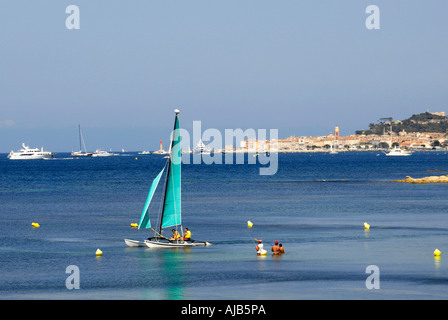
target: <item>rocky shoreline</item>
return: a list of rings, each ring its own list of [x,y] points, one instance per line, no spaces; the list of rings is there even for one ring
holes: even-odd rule
[[[448,175],[443,175],[441,176],[432,176],[420,178],[415,179],[409,176],[406,176],[406,179],[402,180],[397,180],[393,182],[406,183],[420,184],[439,183],[448,183]]]

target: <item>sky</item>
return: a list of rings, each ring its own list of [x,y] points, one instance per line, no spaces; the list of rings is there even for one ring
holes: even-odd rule
[[[79,150],[78,125],[81,125],[87,149],[93,152],[96,148],[137,151],[158,149],[159,140],[168,142],[174,119],[174,108],[181,109],[180,126],[191,131],[194,120],[201,121],[202,129],[278,129],[278,137],[327,135],[338,125],[342,135],[352,134],[383,117],[393,117],[397,121],[425,111],[448,111],[448,26],[446,20],[448,0],[343,0],[132,0],[1,0],[0,5],[0,153],[19,149],[22,142],[54,152]],[[370,4],[379,7],[380,29],[367,29],[366,20],[371,15],[365,11]],[[76,5],[79,9],[80,29],[68,29],[66,7]]]

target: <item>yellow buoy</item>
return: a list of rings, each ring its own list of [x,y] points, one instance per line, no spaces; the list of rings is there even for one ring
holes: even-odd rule
[[[132,223],[130,224],[132,228],[137,228],[138,227],[138,223]]]
[[[435,249],[434,253],[434,257],[435,256],[437,257],[441,255],[441,251],[440,251],[437,249]]]
[[[369,230],[370,229],[370,225],[366,222],[365,221],[364,226],[365,230]]]
[[[260,253],[258,254],[262,256],[267,255],[267,251],[263,249],[262,249]]]
[[[39,223],[34,222],[30,225],[32,225],[32,227],[37,228],[41,226],[38,224]]]
[[[95,254],[97,255],[95,256],[102,256],[103,252],[98,248]]]
[[[138,160],[137,156],[135,159],[136,160]]]
[[[251,221],[247,221],[247,224],[248,228],[252,228],[253,227],[253,223]]]

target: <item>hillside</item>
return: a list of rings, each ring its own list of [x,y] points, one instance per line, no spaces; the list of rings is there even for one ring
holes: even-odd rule
[[[389,121],[377,123],[371,123],[368,130],[360,130],[356,131],[356,134],[376,134],[381,135],[385,132],[389,132],[392,124],[392,128],[393,132],[398,133],[404,130],[404,131],[408,133],[413,132],[429,132],[444,133],[448,132],[448,117],[441,115],[427,112],[416,115],[413,115],[409,118],[405,120],[393,121],[392,122]]]

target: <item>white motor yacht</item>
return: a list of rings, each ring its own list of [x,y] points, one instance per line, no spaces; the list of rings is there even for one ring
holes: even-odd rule
[[[22,149],[16,152],[15,151],[11,151],[8,156],[9,159],[14,160],[21,160],[42,159],[46,159],[53,158],[55,154],[51,152],[43,150],[43,146],[41,149],[37,148],[28,148],[30,147],[24,144],[26,143],[22,143]]]
[[[92,157],[108,157],[117,155],[118,154],[111,153],[103,150],[97,149],[92,155]]]
[[[203,143],[202,139],[200,139],[197,145],[193,151],[193,153],[208,154],[212,153],[211,152],[211,150]]]
[[[386,156],[408,156],[412,155],[412,152],[410,151],[404,150],[396,146],[394,149],[393,149],[388,153],[386,153]]]

